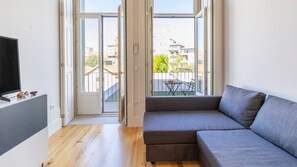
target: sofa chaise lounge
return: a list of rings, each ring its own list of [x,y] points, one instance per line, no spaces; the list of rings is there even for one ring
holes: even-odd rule
[[[265,102],[266,95],[262,93],[238,88],[231,86],[227,86],[222,97],[213,96],[199,97],[147,97],[146,102],[146,111],[144,117],[143,136],[146,147],[146,160],[151,162],[160,161],[183,161],[200,160],[202,167],[270,167],[279,166],[286,167],[297,166],[297,103],[296,103],[273,96],[269,96]]]

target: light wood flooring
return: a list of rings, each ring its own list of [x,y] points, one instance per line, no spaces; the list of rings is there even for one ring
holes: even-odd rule
[[[49,155],[48,159],[44,164],[45,167],[200,167],[199,162],[158,162],[154,165],[145,161],[145,147],[142,136],[142,128],[129,128],[119,125],[71,125],[61,129],[49,139]]]

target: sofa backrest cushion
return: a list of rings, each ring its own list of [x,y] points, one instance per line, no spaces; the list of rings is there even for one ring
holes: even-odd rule
[[[296,157],[297,157],[297,103],[283,99],[273,96],[269,96],[263,106],[260,110],[254,122],[251,127],[254,132],[266,139],[272,143],[282,148]]]
[[[219,111],[220,111],[232,118],[236,121],[242,125],[248,129],[253,122],[257,114],[257,113],[263,104],[265,100],[266,95],[263,93],[239,88],[228,85],[225,89],[224,93],[219,106]]]

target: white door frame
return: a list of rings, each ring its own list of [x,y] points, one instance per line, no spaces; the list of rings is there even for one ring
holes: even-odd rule
[[[153,18],[154,16],[153,0],[148,0],[146,4],[146,26],[146,56],[146,79],[146,96],[152,96],[153,94]]]
[[[127,63],[126,42],[126,15],[125,0],[123,0],[121,5],[118,8],[118,59],[118,86],[118,112],[119,123],[121,123],[125,125],[127,125],[127,105],[126,100],[127,102],[126,91],[127,93],[126,86],[127,82],[126,81],[126,76],[127,66],[126,61]],[[123,23],[122,21],[123,18]]]
[[[209,81],[208,80],[208,72],[209,74],[208,67],[208,47],[208,35],[207,12],[207,8],[205,7],[196,15],[195,20],[195,60],[195,70],[196,90],[196,95],[210,95],[208,89],[208,82],[211,82]],[[204,19],[204,28],[203,26],[204,32],[204,54],[204,75],[203,82],[204,80],[203,87],[204,85],[203,89],[204,89],[202,94],[198,92],[197,93],[198,87],[198,80],[199,82],[198,71],[199,67],[198,60],[198,24],[197,26],[199,17]]]
[[[81,13],[80,10],[80,2],[81,1],[77,0],[76,21],[76,38],[77,40],[76,45],[77,51],[76,58],[77,70],[76,68],[77,79],[76,84],[77,82],[77,107],[78,109],[77,114],[82,115],[88,114],[95,115],[99,115],[104,114],[103,112],[104,108],[103,89],[104,76],[103,71],[103,25],[102,20],[103,22],[103,17],[117,17],[117,13]],[[82,78],[81,53],[82,48],[81,41],[81,27],[80,25],[81,19],[97,19],[98,21],[98,36],[99,64],[99,91],[97,92],[83,92]]]
[[[59,10],[60,34],[59,38],[60,46],[60,90],[61,111],[62,125],[65,126],[70,123],[70,122],[74,117],[75,113],[75,109],[74,105],[75,101],[74,94],[74,87],[75,83],[74,74],[74,41],[73,13],[73,4],[72,0],[59,0]]]
[[[76,23],[77,29],[77,47],[76,45],[77,51],[77,67],[78,67],[76,71],[78,77],[77,78],[77,99],[78,113],[79,115],[90,114],[102,114],[103,107],[102,100],[102,82],[103,78],[102,73],[103,75],[102,60],[101,62],[102,56],[102,26],[101,22],[102,20],[102,16],[100,15],[91,15],[89,14],[84,16],[78,15],[77,18],[77,25]],[[82,63],[84,63],[84,60],[81,60],[82,56],[81,54],[82,49],[81,40],[81,19],[94,19],[98,21],[98,32],[99,36],[98,36],[99,66],[98,70],[99,74],[99,88],[98,92],[83,92],[82,89],[83,91],[82,77],[84,77],[82,73]]]
[[[155,0],[147,0],[146,3],[146,56],[146,96],[152,96],[153,94],[153,66],[153,21],[154,17],[161,18],[192,18],[196,19],[197,13],[199,13],[201,6],[201,0],[194,0],[193,3],[194,3],[193,7],[193,12],[192,14],[180,13],[154,13],[154,8],[153,1]],[[196,42],[196,38],[194,42],[195,44]]]

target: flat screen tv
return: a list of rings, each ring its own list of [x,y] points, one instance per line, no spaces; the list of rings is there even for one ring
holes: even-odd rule
[[[21,89],[20,84],[20,79],[19,62],[18,41],[17,39],[16,39],[5,37],[0,36],[0,100],[10,101],[8,100],[10,99],[4,98],[1,96],[3,95],[16,92],[20,90]]]

